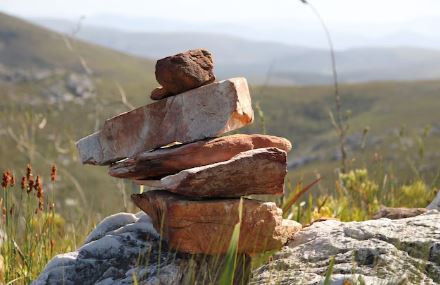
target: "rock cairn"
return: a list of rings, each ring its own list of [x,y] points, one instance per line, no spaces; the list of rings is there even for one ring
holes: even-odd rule
[[[109,174],[114,177],[129,179],[152,190],[132,195],[133,202],[151,217],[154,226],[166,241],[171,249],[190,254],[222,254],[227,252],[234,227],[238,222],[240,198],[249,195],[282,195],[284,191],[284,180],[287,172],[286,153],[291,150],[291,143],[286,139],[273,136],[239,134],[219,137],[224,134],[252,123],[254,117],[246,78],[234,78],[215,82],[212,55],[206,50],[198,49],[157,60],[155,75],[161,86],[152,91],[151,98],[158,101],[106,120],[101,130],[78,141],[77,145],[82,162],[86,164],[109,165]],[[299,223],[282,219],[282,212],[274,203],[244,198],[243,204],[238,252],[250,255],[280,248],[302,227]]]

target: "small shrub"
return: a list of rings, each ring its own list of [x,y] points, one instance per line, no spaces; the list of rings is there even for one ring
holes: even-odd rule
[[[408,207],[410,208],[425,207],[432,201],[434,197],[434,191],[427,186],[425,182],[421,180],[417,180],[411,184],[401,186],[397,194],[396,200],[399,207]]]

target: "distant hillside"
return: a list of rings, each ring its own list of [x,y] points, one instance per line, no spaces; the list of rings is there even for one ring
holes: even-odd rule
[[[246,40],[231,36],[216,34],[178,33],[133,33],[98,27],[88,26],[86,22],[75,36],[82,39],[131,54],[155,59],[188,49],[200,47],[206,47],[214,53],[217,73],[223,78],[244,74],[253,82],[258,84],[267,81],[272,84],[327,84],[331,82],[329,54],[324,45],[322,50],[270,42],[261,42]],[[412,80],[440,78],[440,51],[407,47],[385,48],[370,48],[366,47],[341,51],[337,51],[337,65],[341,82],[359,82],[383,80]],[[57,31],[70,33],[76,27],[74,23],[57,20],[40,19],[35,21],[40,24]]]
[[[61,183],[58,197],[72,200],[84,210],[109,213],[124,206],[121,200],[122,192],[116,188],[114,181],[106,176],[106,168],[87,168],[78,163],[74,141],[92,132],[107,118],[127,110],[133,105],[138,106],[149,102],[148,92],[155,84],[153,63],[146,59],[127,55],[92,44],[67,38],[55,32],[44,29],[17,18],[0,13],[0,99],[0,171],[11,169],[18,171],[24,168],[28,162],[32,162],[36,170],[47,174],[50,164],[55,163],[59,166]],[[59,207],[68,207],[64,200],[59,203]],[[124,103],[124,94],[128,94],[126,99]],[[72,212],[78,211],[73,207]]]
[[[69,39],[62,35],[36,26],[25,21],[0,13],[0,64],[14,68],[34,69],[43,68],[60,68],[81,73],[89,69],[96,78],[101,78],[105,80],[117,79],[122,85],[130,86],[131,89],[136,87],[138,91],[146,94],[145,86],[151,86],[155,80],[154,77],[154,65],[152,61],[142,58],[129,56],[119,52],[81,41]],[[133,86],[134,82],[137,86]],[[109,96],[104,94],[101,96]]]

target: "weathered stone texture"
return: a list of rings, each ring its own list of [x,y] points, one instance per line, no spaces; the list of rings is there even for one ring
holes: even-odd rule
[[[227,252],[234,227],[239,221],[239,207],[240,199],[191,200],[165,191],[149,191],[142,194],[132,194],[132,199],[136,205],[150,215],[156,229],[162,233],[170,248],[183,252],[189,253],[218,254]],[[281,248],[295,233],[301,229],[301,225],[293,221],[283,220],[281,211],[274,203],[243,199],[243,212],[238,249],[240,253],[253,254]]]
[[[286,152],[277,148],[262,148],[243,152],[226,161],[184,170],[176,174],[165,177],[155,182],[152,186],[150,181],[137,180],[137,183],[150,186],[156,187],[156,189],[166,190],[181,195],[195,197],[239,197],[247,195],[256,194],[283,195],[284,191],[284,180],[287,173],[287,157]]]
[[[169,91],[162,87],[156,87],[151,93],[150,99],[151,98],[153,100],[160,100],[168,97],[173,95],[173,94],[169,92]]]
[[[37,285],[56,285],[60,284],[71,285],[90,285],[94,284],[105,285],[109,284],[124,285],[133,284],[133,272],[140,284],[179,284],[183,273],[177,260],[171,261],[165,249],[160,253],[161,248],[159,244],[160,239],[158,234],[152,226],[150,218],[145,213],[139,213],[135,215],[126,213],[119,213],[106,218],[97,227],[87,238],[84,244],[76,251],[55,256],[46,266],[40,275],[32,284]],[[147,257],[147,260],[141,261],[140,256]],[[148,267],[143,266],[141,262],[148,263]]]
[[[215,80],[213,69],[214,65],[211,53],[203,49],[194,49],[196,50],[191,50],[161,59],[156,62],[155,73],[157,81],[162,85],[164,89],[173,94],[179,94],[188,90],[193,89],[212,82]]]
[[[214,83],[147,105],[106,120],[102,130],[78,141],[77,146],[80,154],[81,162],[89,164],[108,164],[134,155],[141,152],[163,146],[175,142],[185,143],[220,135],[247,125],[253,122],[253,112],[247,83],[245,78],[235,78]]]
[[[133,158],[129,158],[113,165],[109,169],[109,174],[115,177],[122,178],[141,179],[160,178],[167,175],[174,174],[180,171],[187,169],[211,164],[228,160],[242,152],[254,149],[262,148],[275,147],[287,152],[291,151],[291,143],[286,139],[273,136],[263,135],[252,135],[238,134],[209,140],[205,140],[178,146],[164,148],[149,152],[140,153]]]
[[[296,234],[292,241],[273,257],[273,261],[255,270],[251,284],[322,284],[331,258],[335,256],[335,263],[331,280],[331,284],[440,284],[440,215],[438,211],[432,210],[425,214],[410,218],[397,220],[383,219],[360,222],[351,222],[345,223],[331,220],[315,223]]]
[[[439,189],[434,199],[427,207],[427,209],[433,210],[437,210],[440,211],[440,191]]]

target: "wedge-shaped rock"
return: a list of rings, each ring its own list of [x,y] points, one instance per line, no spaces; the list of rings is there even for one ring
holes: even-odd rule
[[[109,170],[109,174],[115,177],[122,178],[143,179],[160,178],[164,176],[174,174],[180,171],[187,169],[211,164],[228,160],[242,152],[254,149],[272,147],[278,148],[287,152],[291,150],[291,143],[286,139],[278,137],[265,135],[252,135],[238,134],[209,140],[200,141],[179,146],[160,149],[150,152],[144,152],[137,155],[133,158],[126,159],[111,166]]]
[[[170,248],[183,252],[195,254],[221,254],[227,251],[234,227],[239,222],[239,207],[240,199],[193,200],[164,191],[151,191],[141,194],[133,194],[132,199],[134,203],[151,217],[156,230],[162,234]],[[250,254],[250,255],[280,248],[301,229],[301,225],[293,221],[282,219],[282,212],[274,203],[243,199],[242,217],[238,247],[238,252]]]
[[[235,78],[209,84],[157,102],[136,109],[106,120],[101,131],[88,136],[78,141],[77,146],[83,163],[92,164],[108,164],[134,155],[144,151],[149,150],[175,142],[185,143],[216,136],[239,128],[249,124],[253,121],[253,112],[247,82],[245,78]]]
[[[165,190],[186,196],[197,197],[239,197],[254,194],[270,194],[272,195],[283,194],[284,190],[284,178],[287,173],[286,166],[286,152],[277,148],[261,148],[240,153],[229,160],[204,166],[188,169],[152,182],[151,180],[138,180],[137,183],[143,185],[151,186],[161,190]]]

